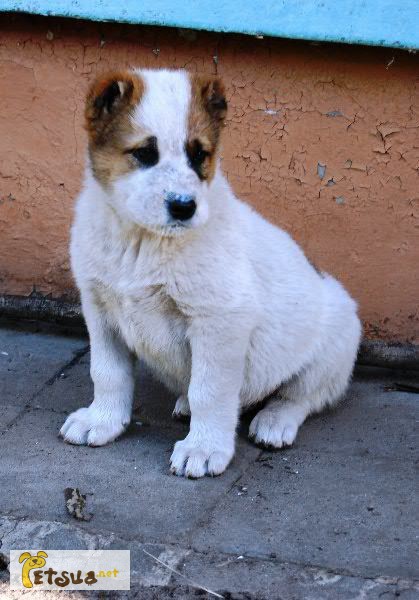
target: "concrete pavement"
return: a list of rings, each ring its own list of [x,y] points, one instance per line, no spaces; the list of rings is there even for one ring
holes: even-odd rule
[[[216,597],[202,587],[226,598],[301,600],[373,598],[419,598],[418,443],[419,395],[391,389],[393,383],[419,382],[416,375],[359,367],[345,402],[338,409],[312,419],[302,428],[294,448],[277,452],[261,451],[246,440],[249,416],[242,417],[236,457],[227,472],[219,478],[190,481],[169,474],[169,459],[173,443],[187,434],[187,425],[170,419],[175,399],[140,366],[135,413],[129,431],[117,442],[99,449],[66,445],[56,436],[68,412],[88,404],[92,396],[87,339],[68,336],[65,331],[33,323],[22,328],[9,326],[0,329],[0,541],[0,597],[19,598],[23,594],[9,590],[7,566],[9,549],[39,547],[46,549],[114,548],[131,550],[132,588],[129,593],[107,593],[106,597],[150,599]],[[88,495],[90,522],[74,521],[66,511],[63,489],[75,486]],[[94,593],[74,592],[73,597],[97,597]],[[32,597],[51,598],[55,594],[36,592]]]

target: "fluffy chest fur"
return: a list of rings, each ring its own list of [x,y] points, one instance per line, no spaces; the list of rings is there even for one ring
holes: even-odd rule
[[[190,370],[190,349],[186,334],[188,321],[174,301],[168,294],[164,286],[148,286],[137,290],[137,293],[124,295],[119,292],[103,287],[99,284],[96,290],[104,307],[110,323],[120,332],[127,345],[137,356],[141,357],[168,386],[179,394],[186,391]]]
[[[85,229],[83,225],[74,228],[73,240],[73,270],[83,290],[88,286],[95,303],[113,329],[118,331],[131,351],[142,358],[169,387],[181,393],[188,384],[190,369],[190,350],[187,336],[188,318],[188,303],[182,303],[177,280],[171,271],[170,248],[155,247],[152,239],[117,235],[108,226],[102,230],[98,221],[94,237],[84,238]]]

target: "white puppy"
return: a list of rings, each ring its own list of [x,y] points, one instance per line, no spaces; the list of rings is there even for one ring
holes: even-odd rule
[[[235,197],[218,165],[219,137],[226,114],[225,90],[219,79],[166,70],[136,70],[111,74],[94,82],[87,97],[86,124],[89,137],[89,157],[84,188],[78,199],[71,246],[72,264],[91,341],[91,374],[94,384],[94,399],[90,407],[79,409],[68,417],[60,432],[67,442],[100,446],[118,438],[130,421],[134,387],[133,370],[134,357],[141,357],[179,398],[173,413],[191,416],[189,432],[185,439],[176,443],[171,459],[171,472],[191,477],[220,474],[226,469],[234,454],[236,428],[240,409],[257,403],[278,390],[250,424],[250,436],[258,443],[279,448],[293,443],[299,427],[308,416],[337,401],[348,385],[358,348],[361,330],[355,303],[338,281],[324,273],[318,273],[288,234],[268,222]]]

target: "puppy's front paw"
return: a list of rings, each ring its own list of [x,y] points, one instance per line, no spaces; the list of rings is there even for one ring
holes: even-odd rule
[[[206,475],[213,476],[219,475],[224,472],[233,457],[234,451],[234,439],[230,445],[223,445],[213,440],[192,435],[190,432],[185,439],[176,443],[171,458],[171,472],[179,476],[184,476],[190,478],[199,478]]]
[[[256,444],[268,447],[279,448],[292,445],[296,437],[299,425],[299,422],[292,410],[288,410],[286,406],[274,409],[269,406],[259,411],[252,421],[249,428],[249,436]]]
[[[119,416],[113,416],[99,411],[95,408],[91,406],[87,408],[82,408],[70,414],[61,429],[60,434],[66,442],[73,444],[87,444],[91,446],[102,446],[114,440],[121,435],[129,423],[129,418],[124,419]]]
[[[182,395],[177,399],[172,415],[174,419],[183,421],[188,420],[191,414],[190,411],[189,402],[187,396]]]

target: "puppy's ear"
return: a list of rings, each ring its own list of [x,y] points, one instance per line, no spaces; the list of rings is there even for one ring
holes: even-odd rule
[[[94,81],[87,94],[85,110],[86,128],[92,142],[101,143],[111,124],[122,114],[126,114],[140,99],[143,92],[143,83],[140,77],[132,72],[127,71],[125,72],[114,72],[101,76]]]
[[[19,563],[21,563],[29,558],[31,558],[31,554],[29,552],[25,552],[21,554],[19,558]]]
[[[42,551],[38,551],[37,554],[38,557],[43,557],[47,558],[48,556],[46,552],[41,550]]]
[[[201,90],[201,96],[203,104],[213,120],[217,121],[220,125],[224,121],[227,111],[227,103],[225,95],[225,88],[221,79],[214,77],[200,77],[199,82]]]

